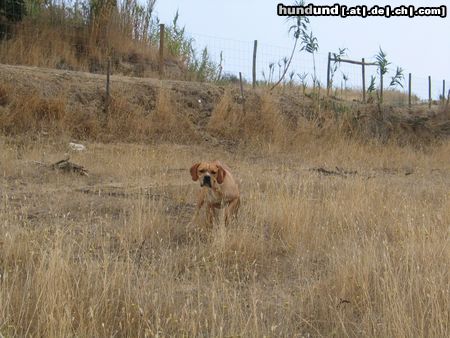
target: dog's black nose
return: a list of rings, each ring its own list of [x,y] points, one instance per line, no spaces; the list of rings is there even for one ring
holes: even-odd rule
[[[209,176],[205,176],[203,179],[203,185],[205,185],[209,187],[211,187],[211,177]]]

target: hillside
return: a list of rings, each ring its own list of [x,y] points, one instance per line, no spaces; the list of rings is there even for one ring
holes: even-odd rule
[[[319,136],[337,132],[350,136],[357,136],[363,139],[396,140],[402,143],[424,143],[448,136],[450,132],[448,111],[437,105],[430,112],[427,107],[416,106],[411,110],[386,106],[367,105],[317,97],[313,95],[300,95],[295,88],[285,87],[271,93],[261,87],[255,91],[249,88],[245,90],[245,114],[237,86],[219,86],[207,83],[176,81],[116,76],[111,76],[111,100],[109,114],[104,114],[106,77],[98,74],[21,66],[0,65],[1,108],[0,127],[7,134],[24,133],[33,129],[37,132],[58,132],[77,139],[86,139],[134,141],[176,140],[180,142],[207,142],[235,144],[260,136],[273,138],[277,132],[289,137],[288,143],[307,130]],[[223,125],[215,125],[223,120]]]

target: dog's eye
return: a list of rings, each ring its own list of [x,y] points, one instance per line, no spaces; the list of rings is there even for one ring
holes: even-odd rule
[[[207,170],[204,169],[200,170],[200,173],[205,173],[206,171]]]
[[[216,171],[211,171],[211,172],[214,176],[216,173]]]

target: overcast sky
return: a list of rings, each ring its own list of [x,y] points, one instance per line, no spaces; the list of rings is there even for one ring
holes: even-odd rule
[[[363,57],[371,61],[381,46],[392,63],[392,71],[398,65],[405,69],[406,74],[411,72],[422,92],[427,86],[427,76],[432,75],[434,92],[442,91],[442,80],[446,79],[450,88],[450,18],[447,13],[447,18],[433,17],[393,17],[389,18],[379,17],[362,18],[358,17],[311,17],[311,28],[319,43],[319,53],[317,57],[318,71],[322,77],[326,74],[326,56],[329,51],[333,52],[342,47],[348,48],[348,58],[359,60]],[[178,8],[180,15],[180,22],[186,29],[200,44],[207,45],[214,55],[214,50],[223,50],[225,63],[232,72],[241,67],[245,74],[249,74],[247,59],[251,59],[252,42],[256,39],[261,45],[259,77],[263,65],[288,54],[293,39],[288,34],[288,25],[285,18],[277,16],[276,8],[279,1],[265,0],[185,0],[181,1],[171,0],[158,0],[156,6],[157,14],[163,23],[170,23]],[[364,5],[371,6],[388,4],[393,7],[402,5],[433,6],[450,5],[450,0],[439,0],[423,1],[411,0],[407,2],[394,0],[384,2],[376,1],[359,1],[347,0],[338,4],[347,6]],[[345,71],[354,85],[360,84],[359,69],[355,66],[351,66]],[[319,0],[312,2],[316,5],[332,5],[336,2]],[[306,66],[308,55],[304,55],[305,71],[312,72],[310,65]],[[292,1],[280,1],[286,5],[292,5]],[[278,49],[273,46],[284,47]]]

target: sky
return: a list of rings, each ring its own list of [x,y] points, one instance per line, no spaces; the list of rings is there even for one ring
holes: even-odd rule
[[[447,90],[450,86],[450,16],[448,12],[450,8],[450,0],[419,1],[415,0],[402,1],[394,0],[382,2],[378,1],[358,1],[346,0],[338,3],[347,6],[365,5],[369,7],[388,4],[393,7],[403,5],[419,7],[447,5],[447,17],[390,17],[346,17],[310,17],[310,29],[318,39],[319,50],[316,56],[316,66],[318,75],[325,83],[327,56],[328,52],[334,52],[343,47],[348,49],[347,55],[349,59],[372,61],[380,46],[387,54],[392,73],[398,65],[403,68],[406,76],[410,71],[413,75],[413,88],[423,96],[428,87],[428,75],[432,77],[433,96],[437,96],[442,90],[442,80],[446,78]],[[209,0],[159,0],[156,4],[156,12],[162,23],[170,24],[177,9],[180,14],[179,23],[186,28],[187,33],[195,39],[199,47],[206,45],[214,59],[218,60],[220,51],[223,51],[224,69],[234,73],[240,71],[248,78],[251,73],[251,57],[254,40],[258,40],[258,78],[262,77],[263,69],[267,77],[269,62],[276,62],[284,56],[288,56],[294,40],[288,33],[288,24],[285,18],[277,16],[277,4],[281,2],[286,5],[292,5],[294,1],[249,0],[227,0],[223,1]],[[307,52],[296,53],[293,71],[299,73],[313,73],[312,58]],[[349,81],[349,86],[360,86],[362,81],[359,66],[344,65],[337,73],[345,74]],[[310,1],[315,5],[334,5],[336,1]]]

